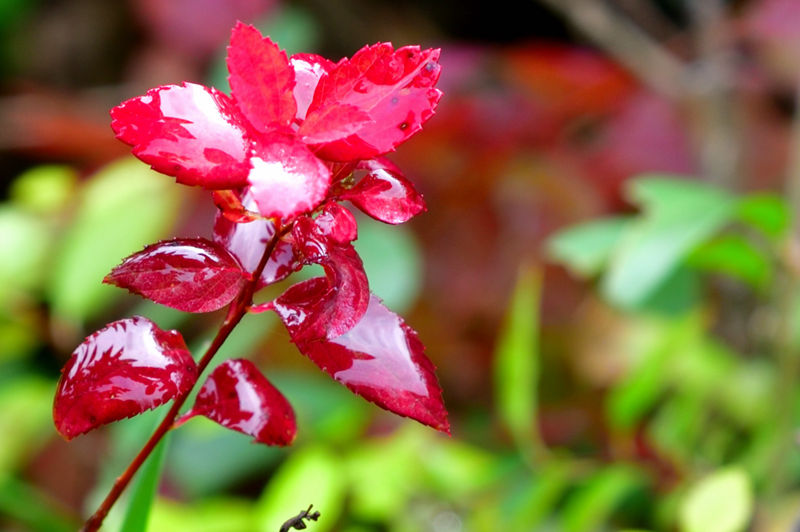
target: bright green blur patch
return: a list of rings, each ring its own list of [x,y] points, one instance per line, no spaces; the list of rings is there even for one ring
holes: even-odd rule
[[[64,235],[53,263],[49,291],[55,313],[75,321],[81,321],[100,314],[120,291],[115,288],[101,284],[105,275],[125,257],[139,250],[144,246],[166,236],[174,221],[180,205],[180,191],[171,178],[154,172],[136,159],[130,158],[112,163],[93,176],[83,189],[74,221]]]
[[[67,206],[76,191],[78,178],[76,171],[72,167],[61,165],[41,165],[33,168],[18,176],[11,185],[10,192],[10,198],[16,204],[30,211],[45,214],[57,212]]]
[[[606,265],[614,249],[630,223],[630,219],[621,217],[603,219],[580,224],[560,231],[547,241],[547,254],[553,259],[566,265],[574,274],[584,277],[591,277],[599,274]]]
[[[752,514],[753,504],[752,486],[748,477],[743,470],[736,468],[727,468],[715,472],[692,487],[687,494],[681,507],[680,520],[682,532],[740,532],[746,529]]]
[[[340,458],[325,448],[315,446],[295,450],[282,465],[272,478],[257,505],[257,526],[254,530],[261,532],[276,532],[284,522],[312,504],[321,515],[318,522],[312,524],[314,532],[333,530],[343,509],[346,484],[345,470]]]

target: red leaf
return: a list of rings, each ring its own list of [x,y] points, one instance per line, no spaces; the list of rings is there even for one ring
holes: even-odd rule
[[[275,231],[274,224],[268,220],[257,220],[245,223],[235,223],[230,221],[221,211],[216,217],[214,227],[214,241],[226,248],[231,254],[235,256],[246,271],[252,273],[256,268],[267,243],[273,236]],[[259,288],[274,283],[283,279],[299,268],[292,245],[288,242],[280,240],[265,266],[259,281]]]
[[[113,322],[90,336],[74,351],[64,368],[56,392],[53,411],[56,428],[67,440],[105,424],[136,415],[160,405],[190,390],[196,379],[196,366],[179,332],[162,330],[149,320],[141,316]]]
[[[342,200],[349,200],[367,214],[380,221],[391,224],[397,224],[406,222],[414,216],[426,210],[426,206],[422,197],[416,190],[411,182],[407,180],[397,166],[387,159],[379,158],[360,162],[358,168],[367,171],[366,175],[353,187],[338,194],[338,198]]]
[[[324,198],[330,185],[331,171],[306,146],[292,135],[279,132],[275,132],[260,139],[260,145],[255,151],[256,155],[251,158],[252,167],[248,177],[251,192],[259,211],[264,217],[289,217],[313,210]]]
[[[196,415],[202,415],[211,419],[225,427],[254,437],[255,442],[271,445],[285,446],[291,444],[296,434],[296,424],[293,409],[287,400],[259,371],[252,362],[244,359],[234,359],[223,362],[210,375],[200,390],[193,408],[178,421],[181,423]]]
[[[297,131],[298,136],[307,144],[313,144],[328,143],[343,139],[355,133],[372,121],[369,114],[352,105],[342,104],[332,104],[308,116]]]
[[[422,50],[417,46],[406,46],[395,51],[390,43],[381,43],[364,47],[351,58],[340,61],[328,74],[321,77],[307,115],[307,121],[313,121],[315,113],[327,114],[332,106],[350,105],[366,113],[371,120],[345,139],[314,146],[317,152],[323,158],[338,161],[347,161],[371,158],[390,151],[420,129],[423,123],[431,117],[442,93],[434,87],[440,72],[438,48]]]
[[[244,119],[230,98],[214,89],[190,83],[163,86],[148,91],[145,95],[128,100],[111,110],[112,121],[111,126],[119,139],[133,147],[133,153],[157,171],[175,177],[179,183],[202,186],[209,189],[227,189],[245,185],[250,166],[248,160],[248,143],[245,137]]]
[[[290,59],[290,63],[295,73],[295,77],[296,83],[294,89],[294,96],[297,107],[296,118],[301,120],[305,119],[308,108],[314,96],[315,91],[320,78],[325,74],[334,68],[335,64],[329,60],[315,54],[295,54]]]
[[[324,294],[309,301],[307,310],[308,316],[303,325],[303,332],[297,335],[310,338],[333,338],[342,334],[354,326],[366,311],[369,301],[369,283],[360,258],[350,242],[356,238],[357,225],[354,217],[348,210],[336,203],[327,204],[323,211],[316,219],[302,218],[297,221],[293,230],[295,249],[305,264],[321,264],[326,272],[327,289]],[[287,292],[295,288],[293,285]]]
[[[309,302],[324,296],[326,286],[319,277],[294,286],[273,303],[273,308],[285,324],[298,349],[332,377],[355,393],[385,409],[400,415],[409,417],[443,432],[449,433],[449,424],[433,365],[424,353],[424,347],[413,330],[399,317],[387,309],[376,296],[372,295],[366,312],[355,326],[340,336],[328,339],[308,338],[303,335],[306,320],[313,319],[313,314],[307,312]]]
[[[105,278],[104,282],[124,288],[162,305],[188,312],[209,312],[224,307],[237,295],[247,277],[235,258],[220,245],[202,238],[164,241],[147,246],[144,250],[128,257]]]
[[[293,93],[295,77],[285,52],[281,51],[268,37],[263,37],[255,27],[239,22],[233,29],[227,59],[231,92],[239,107],[255,129],[261,132],[267,132],[273,126],[288,126],[294,118],[297,110]]]

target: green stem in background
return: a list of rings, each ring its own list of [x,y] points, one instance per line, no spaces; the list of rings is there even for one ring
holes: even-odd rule
[[[776,342],[776,359],[779,374],[775,402],[779,405],[776,431],[780,440],[772,461],[764,494],[766,501],[782,490],[786,483],[786,460],[796,442],[794,437],[795,401],[797,390],[798,372],[800,372],[800,338],[796,332],[800,316],[800,108],[796,108],[792,126],[790,149],[790,158],[785,186],[785,192],[792,216],[791,227],[786,244],[782,264],[784,268],[778,284],[778,308],[780,319]],[[800,78],[795,87],[795,103],[800,106]]]
[[[176,398],[162,421],[157,427],[149,439],[127,468],[116,480],[110,491],[97,510],[85,523],[80,532],[94,532],[98,530],[110,510],[130,482],[135,473],[140,469],[167,432],[171,429],[180,410],[195,386]],[[258,281],[280,238],[288,231],[291,226],[281,228],[277,227],[272,239],[268,242],[258,265],[252,274],[252,278],[245,284],[239,294],[230,305],[225,320],[197,365],[197,373],[198,377],[202,374],[225,341],[247,312],[247,308],[252,304],[252,299],[257,287]]]

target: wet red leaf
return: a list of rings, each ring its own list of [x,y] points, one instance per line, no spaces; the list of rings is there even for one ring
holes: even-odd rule
[[[426,210],[425,203],[421,195],[416,190],[411,182],[405,178],[399,168],[387,159],[382,157],[377,159],[363,161],[358,165],[358,170],[366,170],[366,174],[352,188],[344,190],[336,195],[339,199],[350,201],[368,215],[380,221],[391,224],[404,223],[416,215]]]
[[[398,316],[387,309],[376,296],[371,295],[368,308],[357,324],[340,336],[326,339],[307,335],[307,329],[316,327],[307,323],[315,319],[315,302],[325,297],[329,288],[321,277],[295,285],[273,302],[272,307],[284,323],[298,349],[332,377],[355,393],[385,409],[400,415],[412,418],[443,432],[449,433],[449,423],[433,365],[424,353],[424,347],[413,330]]]
[[[90,336],[74,351],[64,368],[56,391],[53,411],[56,428],[65,438],[70,439],[105,424],[136,415],[160,405],[191,389],[197,377],[195,364],[179,332],[162,330],[149,320],[142,317],[134,317],[113,322]]]
[[[202,415],[211,419],[225,427],[254,437],[255,442],[271,445],[285,446],[291,444],[296,434],[296,425],[294,412],[288,401],[261,373],[251,361],[243,359],[234,359],[223,362],[213,371],[201,388],[193,407],[178,423],[181,423],[197,415]]]
[[[228,251],[220,245],[202,238],[189,239],[176,239],[149,245],[143,250],[128,257],[105,278],[104,282],[124,288],[162,305],[188,312],[209,312],[224,307],[236,296],[247,278],[247,274]]]
[[[216,217],[214,227],[214,241],[221,245],[237,258],[239,262],[246,271],[252,273],[256,268],[267,243],[273,236],[275,232],[274,224],[268,220],[256,220],[244,223],[235,223],[229,220],[221,211]],[[301,267],[298,263],[291,243],[284,240],[280,240],[268,261],[259,280],[259,288],[281,280]]]
[[[251,161],[252,168],[248,176],[249,188],[260,213],[266,217],[291,217],[311,210],[324,199],[330,184],[331,172],[304,144],[288,133],[280,132],[273,132],[260,140]]]
[[[227,59],[232,94],[242,112],[257,131],[265,132],[276,126],[288,126],[294,118],[297,110],[293,94],[295,82],[294,70],[290,66],[286,53],[267,37],[263,37],[255,27],[239,22],[233,29]]]
[[[357,237],[357,225],[352,213],[337,203],[330,203],[316,219],[302,218],[297,222],[293,230],[296,251],[304,264],[320,264],[326,272],[327,290],[324,295],[308,302],[308,316],[303,325],[301,336],[311,338],[333,338],[342,334],[354,326],[365,312],[369,301],[369,283],[361,260],[350,242]]]
[[[322,75],[332,70],[335,65],[332,61],[315,54],[301,54],[294,54],[290,59],[290,63],[295,72],[295,79],[294,96],[297,107],[296,119],[305,119],[308,108],[313,98],[318,82]]]
[[[345,139],[320,144],[314,147],[322,158],[338,161],[347,161],[371,158],[390,151],[420,129],[423,123],[432,116],[442,92],[434,88],[440,74],[439,49],[422,50],[417,46],[407,46],[394,50],[390,43],[380,43],[362,48],[350,59],[343,59],[328,73],[320,78],[313,100],[308,110],[306,120],[313,121],[316,114],[327,115],[331,107],[352,106],[365,113],[371,120]]]
[[[111,110],[112,121],[111,126],[120,140],[132,146],[134,155],[151,165],[157,171],[175,177],[179,183],[202,186],[209,189],[223,189],[246,185],[250,168],[247,142],[244,137],[244,119],[231,99],[215,89],[189,83],[163,86],[148,91],[145,95],[128,100]]]

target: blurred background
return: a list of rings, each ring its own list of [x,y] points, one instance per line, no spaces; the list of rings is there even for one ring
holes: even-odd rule
[[[104,529],[141,530],[124,517],[129,506],[154,531],[272,531],[312,503],[323,514],[312,531],[656,531],[719,532],[796,530],[800,521],[800,233],[791,216],[800,204],[800,3],[792,0],[495,0],[390,1],[362,0],[1,0],[0,5],[0,481],[0,529],[12,531],[75,531],[142,444],[163,411],[138,416],[66,442],[54,431],[50,410],[59,370],[85,336],[110,321],[138,313],[182,332],[195,353],[212,336],[223,316],[180,314],[101,284],[102,277],[124,257],[159,238],[209,236],[214,207],[207,195],[152,172],[112,136],[108,109],[155,86],[189,80],[228,90],[223,55],[235,19],[255,24],[289,52],[316,52],[335,60],[377,40],[442,48],[442,102],[436,116],[392,157],[424,194],[430,211],[399,228],[362,218],[358,243],[373,290],[418,331],[437,370],[453,425],[451,438],[378,410],[333,382],[297,352],[273,316],[249,315],[223,349],[225,356],[249,356],[290,400],[298,416],[298,439],[288,450],[249,444],[249,438],[196,418],[171,435],[155,500],[149,505],[145,480],[132,489],[146,501],[122,499]]]

